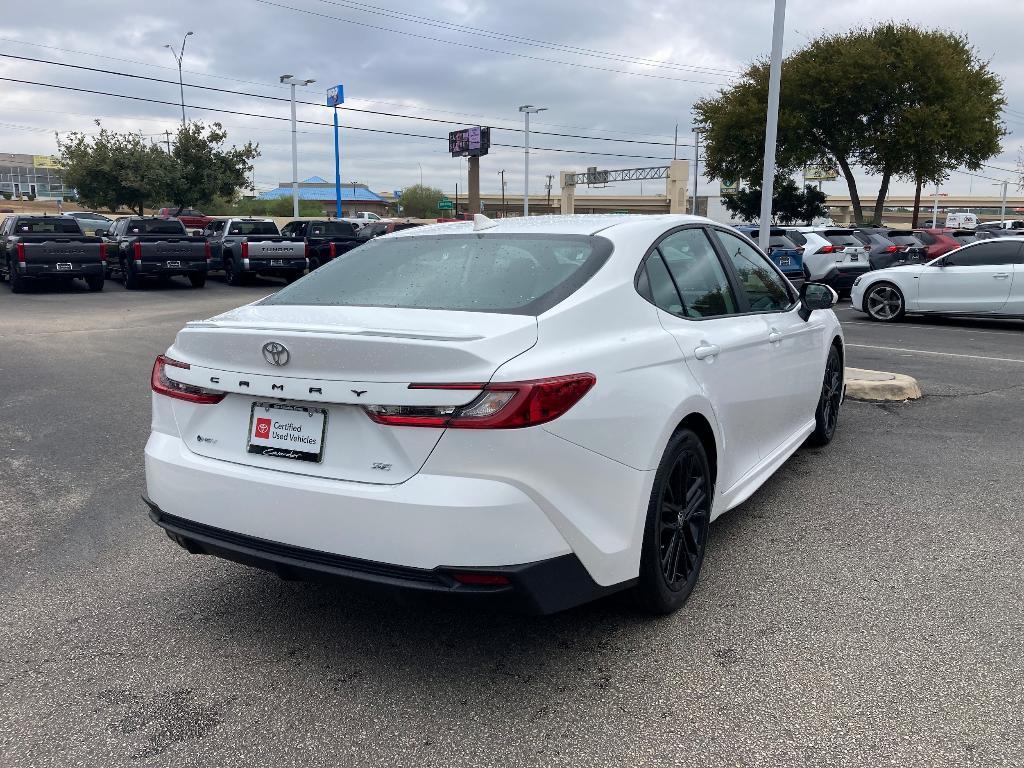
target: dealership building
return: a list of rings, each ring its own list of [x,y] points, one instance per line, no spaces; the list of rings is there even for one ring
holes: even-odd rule
[[[9,195],[12,199],[31,198],[43,200],[62,200],[66,194],[63,176],[63,169],[53,156],[0,153],[0,194]]]
[[[349,216],[358,211],[368,211],[386,217],[388,209],[388,200],[369,189],[367,185],[353,182],[341,184],[341,194],[342,216]],[[321,204],[325,213],[331,215],[335,214],[337,197],[335,184],[319,176],[312,176],[298,183],[298,198],[303,201],[315,201]],[[292,182],[281,182],[278,187],[264,192],[256,197],[261,200],[271,200],[292,197]]]

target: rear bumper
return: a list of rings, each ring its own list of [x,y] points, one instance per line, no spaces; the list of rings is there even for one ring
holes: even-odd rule
[[[305,256],[297,258],[251,258],[243,260],[243,271],[261,274],[274,275],[294,273],[306,269],[309,264]]]
[[[173,262],[177,260],[170,259],[165,261],[149,261],[135,262],[135,270],[142,275],[177,275],[201,273],[205,273],[209,270],[206,260],[196,261],[181,260],[178,266],[168,266],[168,262]]]
[[[852,288],[853,284],[857,277],[870,271],[870,267],[867,263],[860,265],[838,265],[829,270],[820,280],[835,289],[847,290]]]
[[[207,554],[276,573],[279,577],[291,580],[342,582],[355,587],[367,587],[391,591],[404,591],[474,602],[498,602],[533,613],[548,614],[566,609],[628,586],[601,587],[593,581],[577,557],[567,554],[537,562],[480,569],[446,568],[423,569],[365,560],[312,549],[292,546],[217,528],[167,514],[148,498],[142,497],[150,509],[149,516],[170,538],[192,554]],[[497,585],[471,585],[460,583],[454,575],[466,570],[506,579],[508,583]]]
[[[43,264],[24,263],[19,269],[19,275],[26,277],[35,278],[68,277],[72,278],[105,275],[106,265],[102,262],[84,264],[71,262],[71,269],[58,269],[57,263]]]

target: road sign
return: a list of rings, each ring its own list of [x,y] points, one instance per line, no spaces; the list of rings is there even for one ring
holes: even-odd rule
[[[338,106],[344,102],[344,94],[343,85],[340,84],[327,90],[327,106],[332,107]]]
[[[723,195],[733,194],[737,191],[740,183],[738,179],[736,180],[720,180],[720,194]]]
[[[818,166],[809,166],[804,169],[803,175],[804,181],[830,181],[838,178],[836,171]]]
[[[453,201],[449,199],[443,199],[439,201],[437,206],[439,210],[453,210],[454,206]]]

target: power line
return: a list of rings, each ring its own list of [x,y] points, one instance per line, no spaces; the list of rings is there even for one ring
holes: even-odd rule
[[[169,101],[97,90],[0,76],[0,81],[106,96],[175,107],[180,107],[180,101]],[[667,157],[599,152],[561,148],[532,146],[531,151],[541,151],[579,154],[587,156],[597,156],[670,161],[673,158]],[[188,108],[206,111],[279,121],[289,121],[289,117],[267,115],[192,104],[185,104]],[[447,142],[449,138],[380,129],[346,125],[341,125],[348,130],[358,131]],[[332,123],[303,120],[297,120],[298,123],[327,127],[333,127]],[[521,150],[521,145],[512,144],[492,143],[491,146]]]
[[[318,0],[322,3],[334,6],[412,22],[422,25],[494,39],[506,42],[523,43],[542,48],[622,62],[660,68],[675,69],[712,75],[733,77],[739,75],[739,71],[726,68],[684,64],[668,61],[661,61],[594,49],[556,43],[469,26],[384,8],[350,0]]]
[[[87,66],[4,53],[0,53],[0,57],[98,73],[134,79],[173,85],[178,83],[171,80]],[[658,146],[673,146],[672,142],[657,142],[634,139],[619,139],[586,135],[539,131],[532,131],[533,134],[565,138]],[[388,117],[453,125],[464,125],[460,121],[405,115],[374,110],[340,107],[344,111],[354,112]],[[185,83],[188,87],[203,90],[281,102],[291,102],[287,97],[245,92],[190,83]],[[327,109],[326,105],[316,102],[296,101],[297,104]],[[522,133],[525,129],[488,126],[494,130]],[[679,146],[693,146],[688,143]]]
[[[633,72],[575,62],[545,58],[517,52],[490,48],[416,33],[344,18],[307,9],[293,7],[268,0],[254,0],[256,2],[296,13],[301,13],[344,23],[353,24],[367,28],[474,50],[511,56],[540,62],[581,68],[605,72],[663,80],[718,86],[724,85],[723,81],[707,81],[673,77],[641,72]]]

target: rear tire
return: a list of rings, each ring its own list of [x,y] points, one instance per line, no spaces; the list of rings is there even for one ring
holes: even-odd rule
[[[642,610],[655,614],[666,614],[676,611],[684,605],[696,585],[706,548],[714,490],[708,459],[702,443],[693,431],[683,428],[671,438],[657,471],[647,513],[638,582],[633,591],[634,600]]]
[[[100,292],[103,290],[105,281],[105,276],[101,274],[102,275],[88,276],[84,278],[89,291],[92,292]]]
[[[881,322],[893,322],[901,320],[905,313],[905,300],[903,294],[897,286],[888,282],[879,282],[871,286],[865,293],[863,299],[863,309],[870,319]]]
[[[9,258],[8,270],[9,268],[8,279],[12,293],[24,293],[27,288],[26,279],[19,274],[16,268],[16,263],[13,256]]]
[[[815,428],[808,440],[809,445],[822,446],[829,444],[833,439],[838,421],[843,392],[843,380],[842,359],[838,348],[834,344],[830,349],[825,368],[823,383],[818,405],[815,414]]]
[[[202,288],[205,286],[207,279],[206,273],[189,273],[188,278],[192,288]]]
[[[225,281],[230,286],[236,287],[243,285],[243,276],[241,271],[236,265],[235,259],[230,255],[225,255],[224,260]]]
[[[141,278],[134,265],[134,261],[127,259],[122,261],[122,272],[124,276],[124,287],[128,290],[138,290],[141,286]]]

